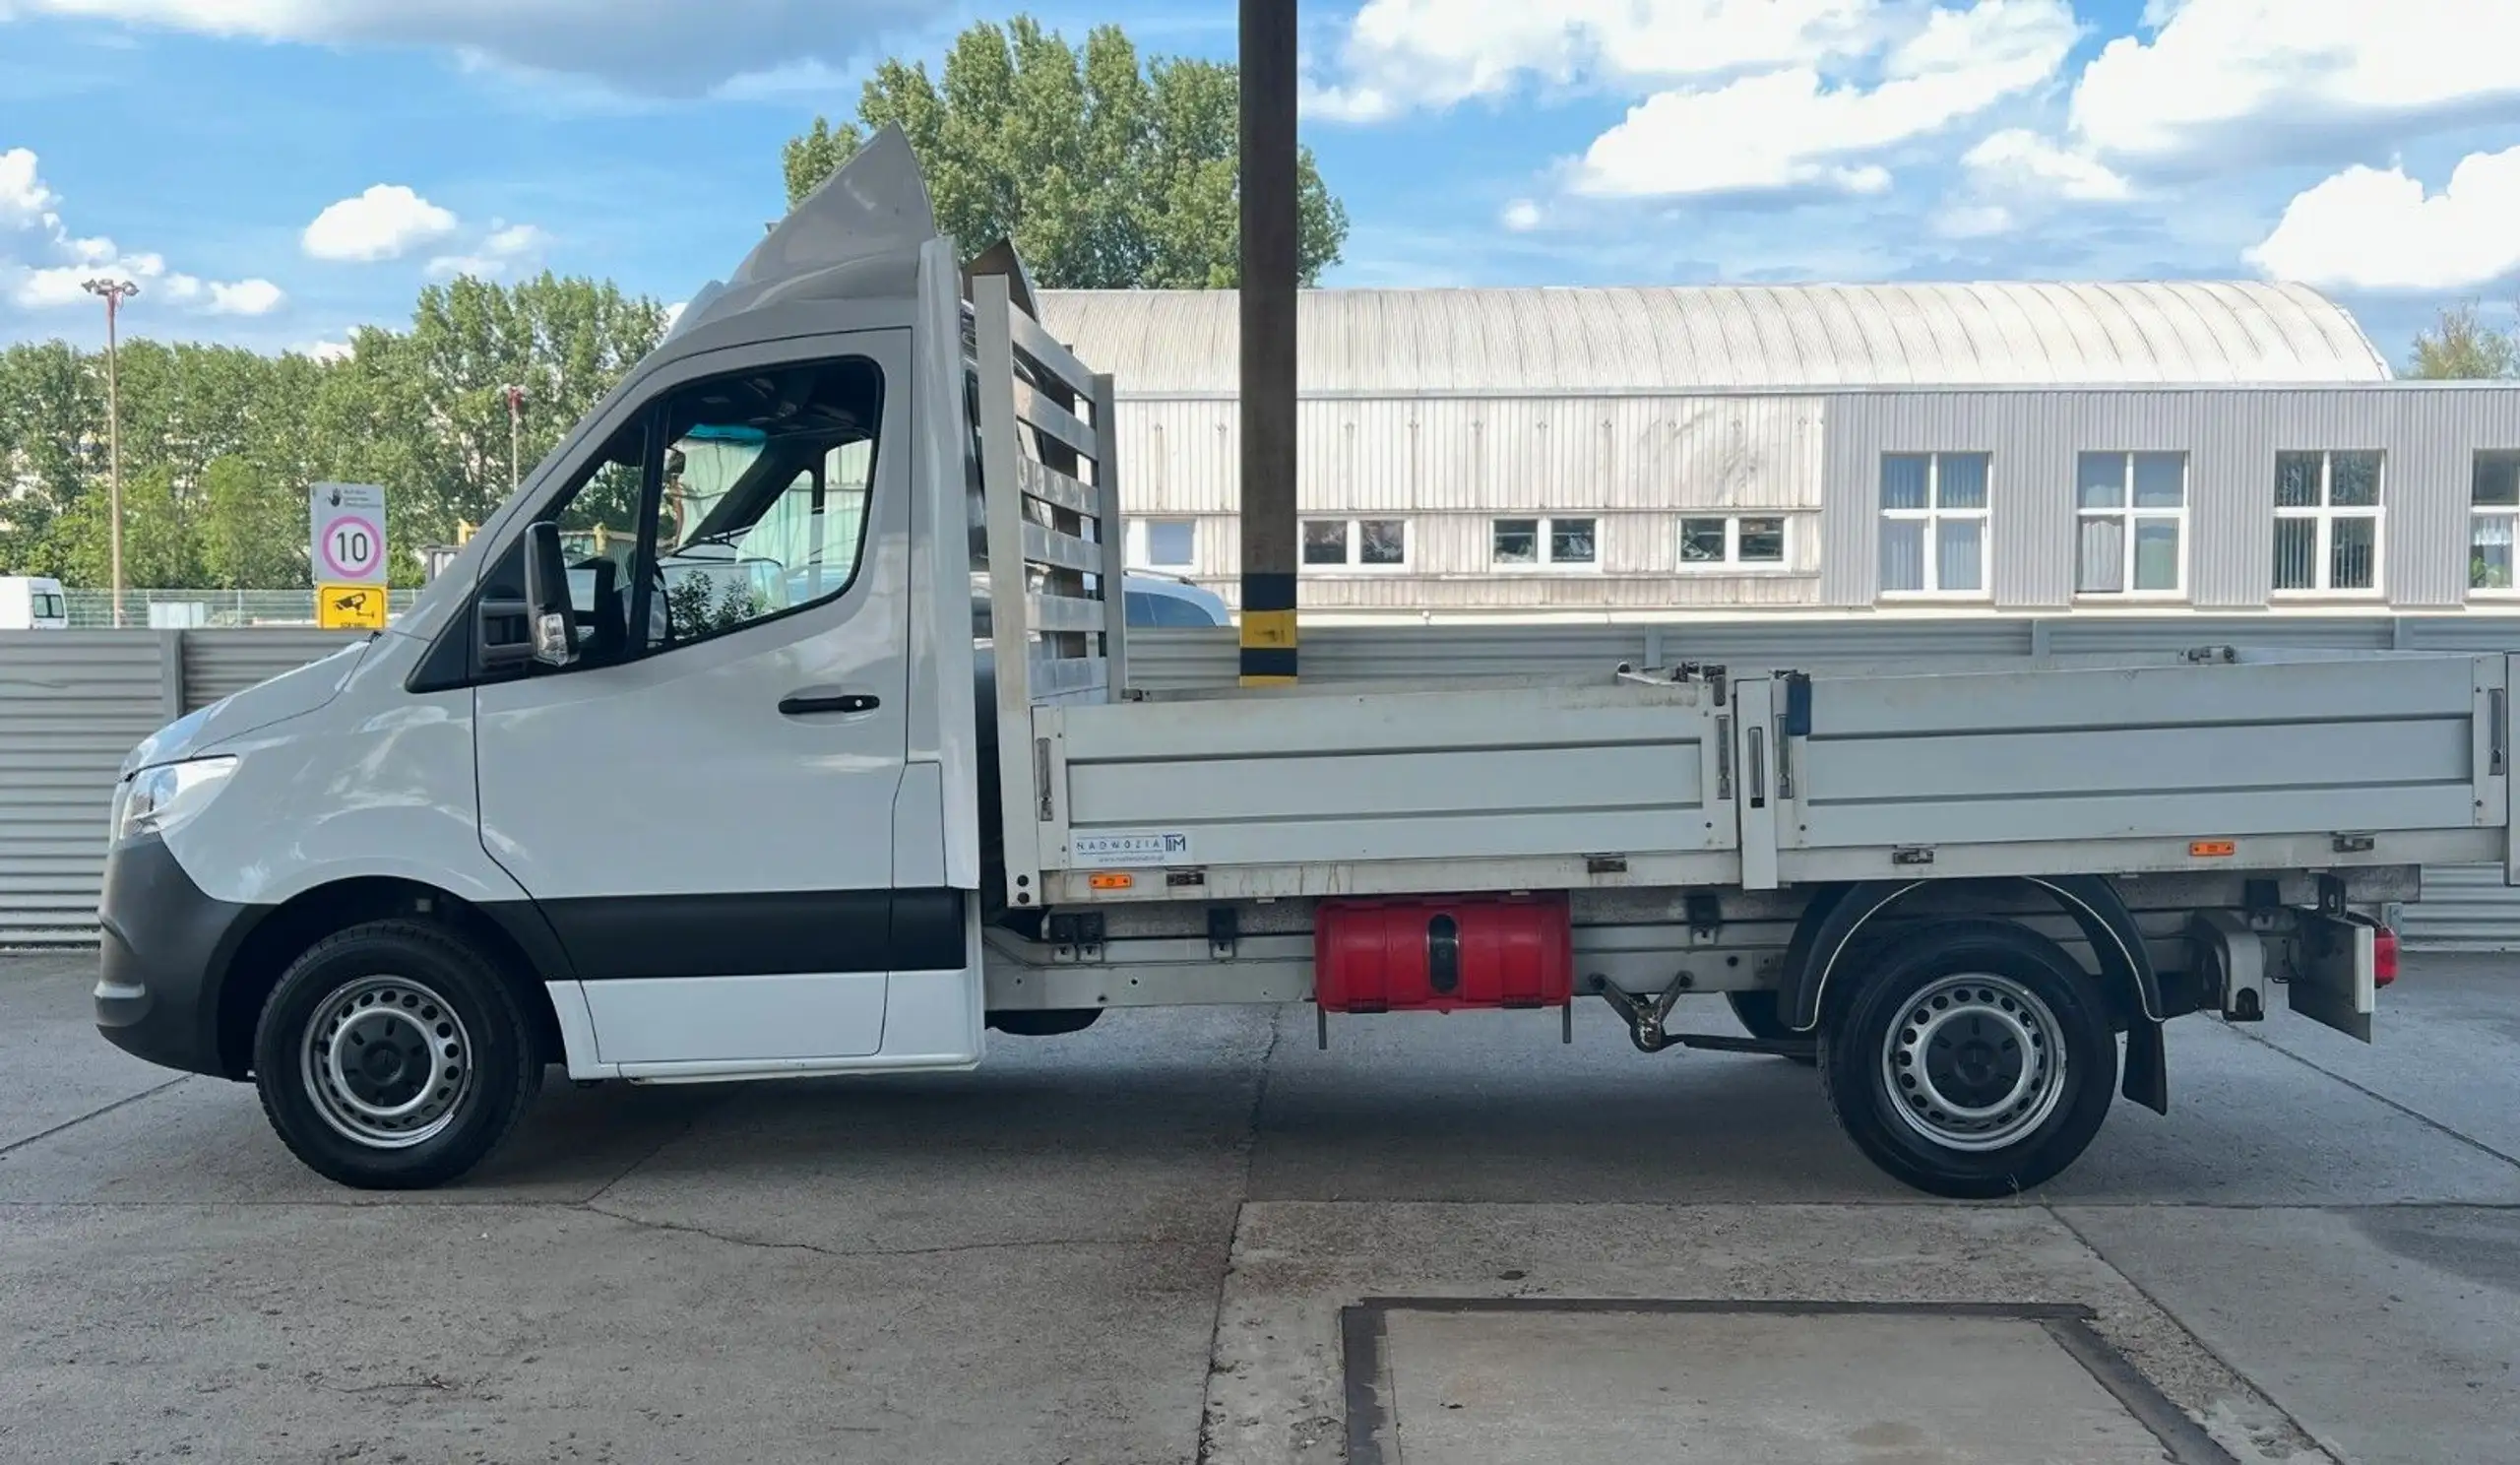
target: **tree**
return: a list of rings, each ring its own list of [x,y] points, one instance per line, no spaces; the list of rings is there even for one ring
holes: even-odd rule
[[[1238,74],[1230,64],[1163,56],[1145,64],[1119,27],[1097,27],[1077,48],[1027,16],[1003,27],[981,22],[961,32],[944,62],[941,89],[922,63],[884,62],[864,85],[854,122],[818,118],[783,151],[791,209],[849,159],[876,129],[898,122],[922,162],[941,229],[970,251],[1010,235],[1039,285],[1069,288],[1232,287],[1238,281]],[[1299,273],[1305,285],[1338,260],[1349,227],[1345,207],[1329,194],[1307,148],[1299,155]]]
[[[2520,337],[2495,330],[2481,321],[2478,305],[2472,301],[2458,307],[2441,310],[2435,329],[2418,336],[2408,375],[2415,378],[2444,380],[2504,379],[2520,375]]]

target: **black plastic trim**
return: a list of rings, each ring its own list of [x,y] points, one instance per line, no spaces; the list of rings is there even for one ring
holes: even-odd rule
[[[962,969],[965,964],[965,892],[951,888],[572,898],[536,903],[582,981]],[[527,912],[493,909],[494,918],[513,931]]]
[[[160,839],[145,838],[117,846],[107,857],[99,908],[101,981],[94,996],[95,1022],[102,1035],[124,1051],[155,1064],[190,1072],[231,1077],[220,1061],[218,1026],[220,986],[240,944],[272,907],[217,901],[201,890]]]

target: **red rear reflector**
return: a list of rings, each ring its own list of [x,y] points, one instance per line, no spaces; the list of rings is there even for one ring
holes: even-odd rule
[[[2189,851],[2191,858],[2227,858],[2236,855],[2236,842],[2231,840],[2199,840],[2190,842]]]
[[[2398,938],[2393,930],[2384,927],[2375,932],[2374,947],[2374,987],[2390,986],[2398,977]]]

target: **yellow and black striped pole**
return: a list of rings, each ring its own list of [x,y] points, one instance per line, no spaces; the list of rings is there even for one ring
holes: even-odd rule
[[[1291,684],[1297,678],[1297,421],[1296,314],[1298,260],[1296,0],[1240,0],[1239,66],[1240,190],[1240,680],[1243,685]]]

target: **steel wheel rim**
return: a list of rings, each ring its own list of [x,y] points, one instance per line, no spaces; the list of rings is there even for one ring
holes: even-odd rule
[[[2034,1132],[2053,1115],[2064,1095],[2067,1066],[2061,1025],[2049,1006],[2020,982],[1989,974],[1959,974],[1937,980],[1907,1000],[1883,1042],[1882,1078],[1893,1111],[1912,1131],[1937,1147],[1966,1153],[2002,1149]]]
[[[308,1097],[328,1125],[352,1142],[376,1149],[408,1149],[437,1136],[453,1122],[475,1082],[475,1047],[452,1005],[428,985],[399,976],[362,977],[326,997],[308,1023],[301,1051],[301,1080]]]

